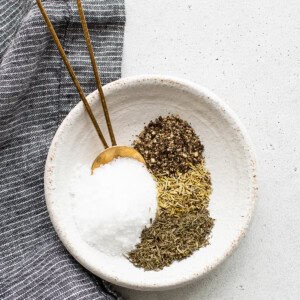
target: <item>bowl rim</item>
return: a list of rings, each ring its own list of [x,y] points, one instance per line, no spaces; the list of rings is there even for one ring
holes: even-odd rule
[[[206,88],[200,85],[187,80],[171,76],[157,75],[138,75],[123,78],[109,83],[103,87],[104,93],[118,88],[125,85],[135,84],[139,82],[167,82],[181,86],[197,92],[208,97],[212,101],[213,105],[221,108],[226,117],[239,129],[244,147],[248,151],[251,179],[251,185],[250,189],[251,195],[247,214],[247,218],[237,237],[232,244],[230,250],[223,255],[220,259],[216,259],[212,265],[208,268],[204,269],[200,272],[195,272],[187,277],[170,284],[156,284],[143,282],[138,285],[134,282],[121,280],[106,273],[96,269],[91,265],[86,263],[69,244],[66,237],[61,231],[52,210],[53,206],[52,193],[52,189],[50,185],[52,173],[52,161],[56,154],[56,149],[59,138],[66,126],[80,108],[82,104],[81,101],[72,109],[59,126],[54,136],[49,149],[45,165],[44,180],[45,197],[47,209],[52,223],[58,236],[69,253],[83,266],[88,270],[97,276],[102,278],[114,284],[124,287],[139,290],[166,290],[180,287],[198,280],[202,277],[221,264],[227,257],[231,255],[238,245],[241,240],[245,235],[251,221],[255,207],[257,196],[256,165],[256,159],[255,154],[251,140],[245,128],[233,110],[218,96]],[[88,102],[99,92],[96,90],[87,96]]]

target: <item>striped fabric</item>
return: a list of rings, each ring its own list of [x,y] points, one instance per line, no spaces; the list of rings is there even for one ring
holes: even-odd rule
[[[50,143],[58,126],[69,111],[80,99],[60,58],[35,2],[30,0],[0,0],[0,167],[0,299],[107,299],[120,299],[105,283],[82,268],[67,252],[59,240],[50,222],[45,203],[43,185],[44,164]],[[125,16],[123,0],[82,0],[103,82],[107,83],[120,77]],[[86,94],[96,89],[79,19],[75,0],[44,0],[44,4]]]

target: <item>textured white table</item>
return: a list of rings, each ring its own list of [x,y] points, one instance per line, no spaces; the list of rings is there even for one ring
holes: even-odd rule
[[[212,90],[225,100],[238,115],[248,130],[256,150],[258,165],[259,197],[254,218],[247,235],[233,255],[217,269],[213,271],[204,279],[182,289],[163,292],[140,292],[119,288],[128,299],[150,300],[235,299],[300,299],[300,132],[300,16],[300,0],[254,0],[250,1],[234,0],[220,1],[212,0],[126,0],[127,18],[124,53],[123,76],[150,73],[171,75],[189,79]]]

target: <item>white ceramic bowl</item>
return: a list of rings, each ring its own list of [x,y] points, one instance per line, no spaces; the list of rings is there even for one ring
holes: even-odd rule
[[[78,262],[93,273],[112,283],[129,288],[144,290],[160,290],[178,287],[198,279],[214,268],[230,255],[244,235],[252,215],[256,197],[255,160],[250,141],[243,126],[232,111],[215,95],[206,89],[190,82],[169,77],[153,76],[139,76],[119,80],[108,84],[104,88],[118,145],[130,145],[135,136],[143,129],[144,125],[160,115],[177,114],[190,122],[204,144],[206,161],[212,177],[213,191],[210,204],[211,216],[216,219],[212,234],[210,245],[195,252],[191,257],[175,263],[159,272],[145,270],[134,267],[125,257],[112,257],[102,253],[91,247],[82,240],[75,225],[71,210],[72,203],[69,193],[70,182],[75,162],[90,164],[103,148],[81,102],[68,115],[59,128],[52,142],[48,155],[45,172],[45,186],[46,202],[52,222],[62,242]],[[89,95],[88,99],[103,128],[105,123],[97,91]]]

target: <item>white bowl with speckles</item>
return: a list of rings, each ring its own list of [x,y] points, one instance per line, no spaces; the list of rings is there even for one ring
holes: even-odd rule
[[[256,198],[255,159],[250,140],[244,128],[232,110],[218,97],[205,88],[184,80],[159,76],[139,76],[119,80],[108,84],[104,88],[118,145],[130,145],[133,137],[143,129],[144,124],[160,115],[177,114],[191,123],[204,145],[207,166],[211,173],[213,188],[210,205],[211,216],[216,219],[209,245],[195,252],[191,257],[171,265],[158,272],[144,270],[133,266],[126,258],[108,256],[91,247],[82,240],[75,225],[71,210],[72,201],[69,194],[71,177],[75,161],[90,165],[103,148],[81,102],[71,111],[60,126],[51,144],[45,168],[45,191],[47,207],[54,227],[64,245],[75,259],[82,265],[96,275],[112,283],[129,288],[143,290],[162,290],[178,287],[200,278],[218,265],[232,253],[245,233],[253,213]],[[101,124],[105,125],[97,91],[89,95],[88,99]]]

